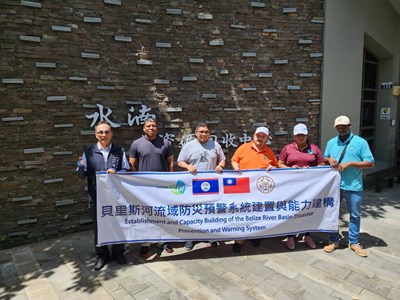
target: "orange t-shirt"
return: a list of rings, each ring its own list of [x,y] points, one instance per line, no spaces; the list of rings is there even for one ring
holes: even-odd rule
[[[260,152],[253,146],[253,142],[249,142],[240,146],[236,151],[233,156],[231,160],[233,162],[237,162],[241,170],[250,169],[258,169],[265,168],[269,165],[273,166],[278,167],[277,161],[276,157],[271,148],[265,146]]]

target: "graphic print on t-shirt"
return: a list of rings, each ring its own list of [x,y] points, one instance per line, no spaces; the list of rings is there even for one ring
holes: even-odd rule
[[[200,162],[202,163],[207,162],[209,161],[208,157],[209,155],[207,151],[205,151],[199,156],[201,156],[200,158]]]

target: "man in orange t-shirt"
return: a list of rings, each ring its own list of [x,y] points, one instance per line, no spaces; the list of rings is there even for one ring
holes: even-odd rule
[[[269,139],[269,132],[268,128],[264,127],[258,127],[255,132],[253,136],[253,140],[240,146],[236,151],[231,159],[231,163],[234,170],[239,171],[249,169],[264,169],[268,171],[272,168],[278,167],[277,159],[271,148],[266,145]],[[241,251],[241,247],[244,241],[235,241],[233,247],[233,252],[238,253]],[[260,239],[253,239],[252,244],[256,247],[260,245]]]

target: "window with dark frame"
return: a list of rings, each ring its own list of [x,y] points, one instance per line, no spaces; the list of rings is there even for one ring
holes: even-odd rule
[[[378,81],[379,59],[369,51],[366,49],[364,49],[363,72],[362,90],[361,109],[361,118],[360,135],[367,141],[373,154],[374,153],[375,145],[375,139],[377,99],[378,89]]]

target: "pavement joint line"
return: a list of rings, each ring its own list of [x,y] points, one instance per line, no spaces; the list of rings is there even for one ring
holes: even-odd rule
[[[202,285],[192,279],[190,275],[185,272],[182,272],[171,263],[169,262],[163,262],[160,267],[167,267],[173,270],[173,272],[169,272],[161,271],[157,263],[149,265],[148,268],[152,270],[155,273],[162,277],[166,281],[173,286],[182,292],[186,296],[193,292],[193,291],[198,289]],[[177,280],[179,276],[181,280]],[[182,284],[186,281],[186,285]],[[190,285],[193,288],[189,288]]]
[[[309,266],[298,263],[297,260],[292,259],[288,257],[278,253],[273,256],[278,259],[277,263],[288,268],[292,267],[296,267],[297,271],[300,267],[303,272],[303,275],[314,281],[318,282],[325,286],[331,287],[330,282],[336,282],[338,287],[335,289],[344,294],[348,294],[351,291],[359,290],[360,293],[361,288],[353,284],[351,284],[339,278],[336,278],[327,273]]]

